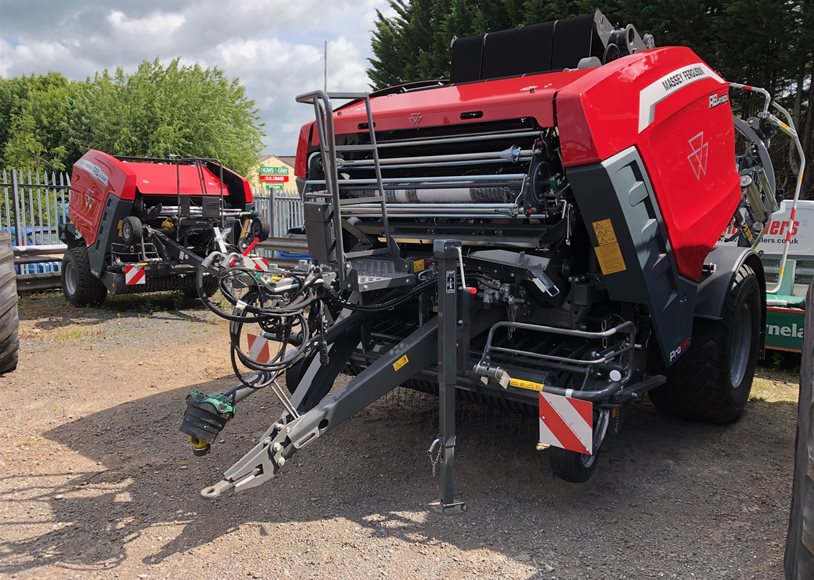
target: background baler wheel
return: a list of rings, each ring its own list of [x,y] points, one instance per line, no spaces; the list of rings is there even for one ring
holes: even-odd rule
[[[0,232],[0,374],[13,371],[17,368],[19,343],[18,332],[19,322],[17,304],[18,300],[13,255],[9,234]]]
[[[63,292],[67,300],[73,305],[78,307],[89,306],[98,306],[103,303],[107,295],[107,290],[103,283],[92,274],[89,263],[87,246],[70,248],[63,257],[61,275]]]
[[[687,418],[711,423],[724,424],[736,421],[743,413],[751,388],[758,351],[761,317],[760,285],[754,271],[744,263],[737,272],[725,301],[723,318],[719,321],[696,319],[691,347],[675,364],[666,370],[667,384],[649,392],[650,398],[656,407],[667,413]]]
[[[140,242],[143,237],[143,225],[140,219],[135,216],[128,216],[123,219],[121,233],[123,241],[130,246]]]

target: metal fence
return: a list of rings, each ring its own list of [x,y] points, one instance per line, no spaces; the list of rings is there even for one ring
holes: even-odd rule
[[[61,254],[65,248],[59,240],[58,225],[67,221],[70,181],[69,174],[53,172],[35,172],[16,169],[5,169],[0,175],[0,230],[10,232],[14,248],[18,286],[22,289],[34,289],[52,287],[58,284]]]
[[[304,221],[302,201],[297,193],[283,195],[254,195],[255,203],[259,213],[267,219],[271,229],[270,237],[284,237],[290,229],[303,226]]]

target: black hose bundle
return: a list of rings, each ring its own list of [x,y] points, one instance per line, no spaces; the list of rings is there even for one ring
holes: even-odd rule
[[[326,313],[330,310],[329,305],[358,312],[373,312],[389,310],[414,298],[435,285],[435,278],[424,280],[408,291],[380,303],[358,304],[346,300],[329,286],[318,269],[314,268],[307,271],[287,271],[276,280],[243,265],[242,256],[235,254],[226,256],[219,252],[212,252],[204,261],[196,274],[196,287],[200,298],[209,310],[229,322],[230,358],[234,374],[244,386],[251,388],[263,388],[272,382],[281,372],[318,352],[327,360],[327,348],[325,333],[328,323]],[[259,362],[242,350],[240,344],[243,328],[246,324],[258,324],[263,339],[277,341],[281,346],[268,362]],[[231,312],[223,309],[206,295],[204,288],[204,275],[205,271],[216,277],[221,294],[231,306]],[[241,371],[238,362],[257,373],[246,378]],[[240,295],[236,288],[246,290]]]

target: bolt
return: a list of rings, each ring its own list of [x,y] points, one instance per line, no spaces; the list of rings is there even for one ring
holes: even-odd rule
[[[275,442],[272,447],[272,449],[274,452],[278,452],[282,449],[282,445],[278,442]]]
[[[284,466],[285,462],[285,458],[283,457],[279,457],[276,459],[276,463],[278,467],[280,467]]]

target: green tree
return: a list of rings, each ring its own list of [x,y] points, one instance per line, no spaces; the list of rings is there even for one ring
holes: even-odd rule
[[[133,74],[128,75],[121,69],[101,72],[83,82],[71,82],[57,74],[0,80],[0,150],[3,164],[10,166],[54,170],[66,169],[88,149],[93,148],[117,155],[164,157],[171,155],[214,157],[239,172],[247,173],[262,149],[262,127],[254,105],[237,79],[229,79],[221,70],[193,65],[185,66],[175,59],[165,66],[156,60],[143,62]]]
[[[613,22],[619,24],[633,23],[639,31],[653,34],[658,46],[679,45],[689,46],[727,79],[765,87],[793,113],[809,161],[805,189],[814,198],[814,112],[811,108],[814,98],[814,2],[808,0],[594,0],[389,0],[395,15],[391,18],[378,14],[372,39],[373,55],[369,75],[374,88],[448,75],[450,41],[454,38],[589,13],[598,7]],[[738,113],[754,112],[758,101],[738,97]],[[780,176],[788,183],[793,183],[793,173]]]

